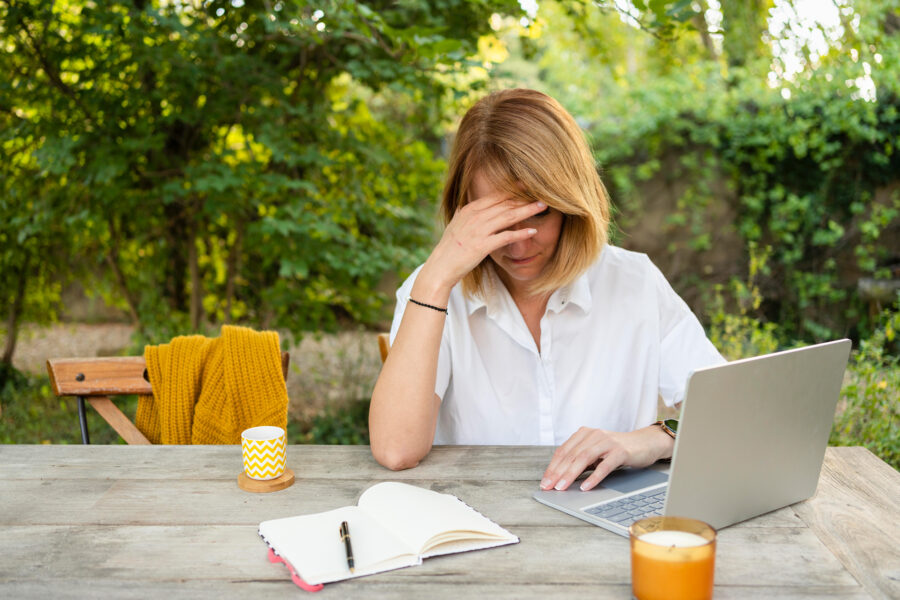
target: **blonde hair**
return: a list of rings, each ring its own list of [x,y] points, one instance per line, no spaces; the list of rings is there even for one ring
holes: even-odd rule
[[[540,276],[528,287],[532,294],[547,293],[569,284],[584,272],[596,259],[607,240],[610,208],[608,194],[600,179],[585,136],[572,117],[556,100],[538,91],[526,89],[511,89],[492,93],[479,101],[467,111],[458,129],[449,161],[449,170],[442,197],[441,210],[445,225],[468,200],[468,193],[476,173],[480,171],[495,187],[516,197],[534,201],[539,200],[562,213],[563,223],[555,253]],[[487,265],[493,262],[489,256],[463,278],[463,291],[468,296],[483,295]]]

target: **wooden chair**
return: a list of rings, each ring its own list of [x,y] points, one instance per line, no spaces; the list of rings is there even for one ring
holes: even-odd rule
[[[147,376],[145,359],[141,356],[123,357],[69,358],[53,358],[46,360],[53,392],[58,397],[77,396],[79,419],[83,444],[90,444],[85,405],[85,399],[99,413],[128,444],[151,444],[134,424],[114,403],[112,398],[130,395],[148,395],[153,392]],[[286,382],[290,357],[288,352],[282,352],[282,371]]]
[[[382,364],[386,360],[390,347],[390,337],[388,333],[381,333],[377,335]]]

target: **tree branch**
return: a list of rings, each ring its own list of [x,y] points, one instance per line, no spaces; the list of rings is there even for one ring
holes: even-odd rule
[[[89,124],[94,125],[95,120],[73,89],[64,82],[55,68],[50,62],[42,50],[42,46],[38,42],[33,36],[27,24],[23,23],[22,30],[28,40],[29,44],[26,44],[32,54],[38,61],[52,84],[65,95],[71,99],[81,111]]]

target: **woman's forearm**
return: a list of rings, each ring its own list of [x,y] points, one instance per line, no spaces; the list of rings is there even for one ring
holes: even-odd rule
[[[431,450],[440,402],[434,391],[441,340],[446,315],[439,311],[409,303],[405,310],[396,336],[373,391],[369,416],[370,443],[373,455],[382,465],[395,470],[413,467]],[[446,285],[432,284],[423,269],[409,294],[413,299],[436,306],[446,307],[449,297],[449,289]]]

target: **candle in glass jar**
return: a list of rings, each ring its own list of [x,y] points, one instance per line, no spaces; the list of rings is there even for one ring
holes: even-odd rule
[[[634,596],[640,600],[698,600],[711,598],[713,589],[715,545],[715,531],[709,528],[712,533],[704,537],[702,527],[709,527],[701,522],[689,520],[676,520],[666,517],[669,528],[644,532],[632,530],[632,585]],[[701,524],[696,527],[685,526],[679,527],[681,521]],[[696,529],[696,533],[682,529]]]

